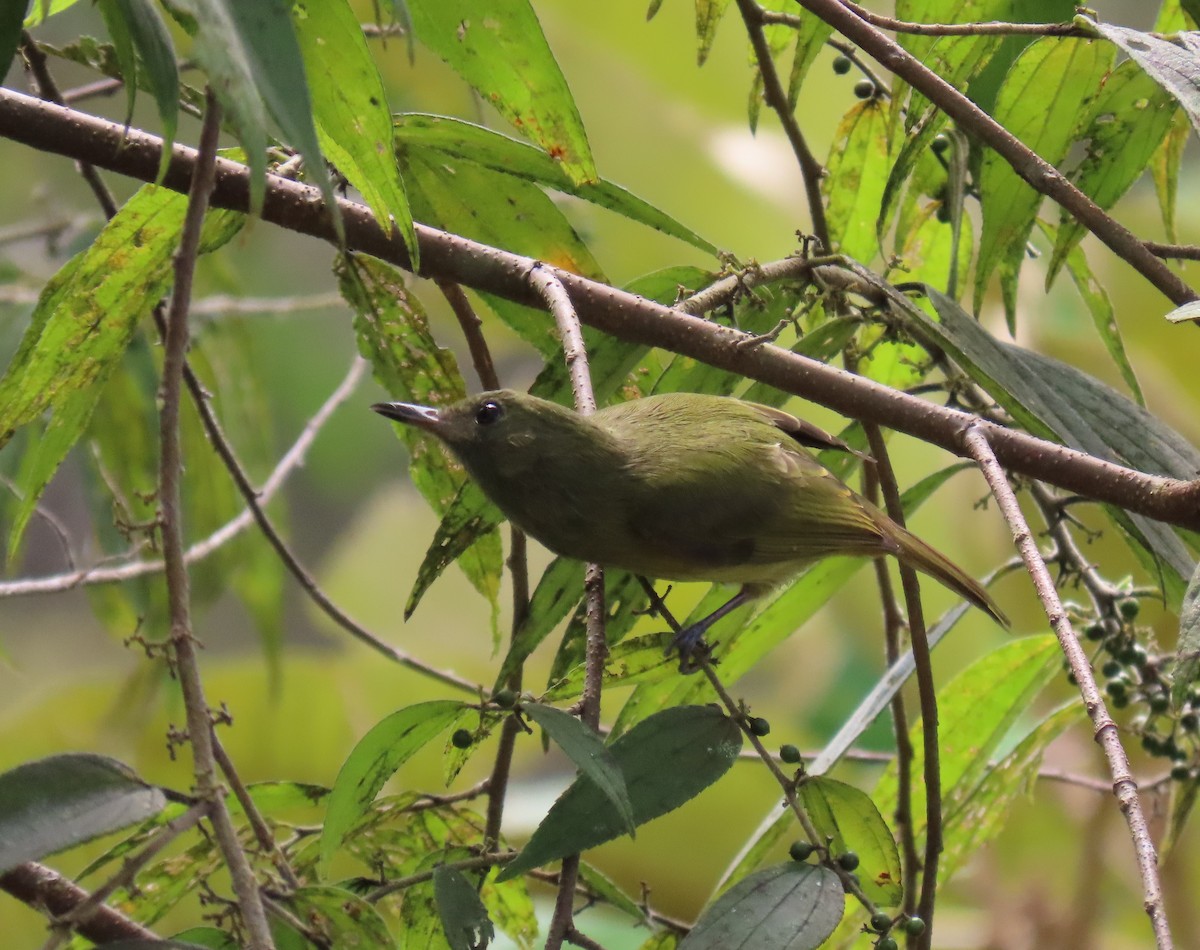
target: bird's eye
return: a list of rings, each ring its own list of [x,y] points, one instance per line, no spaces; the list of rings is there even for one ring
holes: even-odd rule
[[[480,404],[476,412],[475,418],[477,423],[481,425],[489,425],[499,420],[504,414],[504,408],[499,402],[492,400],[488,400]]]

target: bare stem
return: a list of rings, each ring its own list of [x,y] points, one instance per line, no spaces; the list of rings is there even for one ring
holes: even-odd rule
[[[1173,944],[1165,909],[1157,863],[1157,856],[1138,794],[1138,788],[1121,742],[1117,725],[1110,716],[1093,675],[1090,663],[1073,629],[1068,615],[1058,595],[1054,582],[1000,464],[990,447],[984,426],[971,425],[963,433],[964,445],[978,463],[1009,527],[1051,625],[1078,685],[1088,714],[1093,723],[1095,738],[1104,752],[1113,782],[1111,787],[1128,824],[1143,885],[1144,907],[1151,921],[1158,950],[1170,950]]]

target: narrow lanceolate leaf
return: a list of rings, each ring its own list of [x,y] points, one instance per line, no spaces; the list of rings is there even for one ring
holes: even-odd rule
[[[892,832],[869,796],[854,786],[824,777],[815,777],[802,783],[798,790],[801,802],[820,834],[828,840],[833,853],[853,852],[859,855],[861,864],[857,871],[866,897],[882,907],[898,906],[903,896],[899,853]]]
[[[1113,51],[1095,42],[1047,37],[1031,43],[1012,66],[998,94],[993,117],[1052,166],[1060,164],[1077,136],[1079,120],[1090,114],[1092,101],[1113,61]],[[990,277],[998,269],[1010,328],[1015,327],[1016,279],[1043,195],[1021,179],[1006,161],[989,150],[983,158],[980,180],[983,225],[976,276],[975,309],[979,309]]]
[[[964,802],[970,796],[963,793],[975,787],[990,768],[989,759],[996,752],[1018,718],[1028,712],[1031,702],[1061,667],[1056,637],[1045,635],[1014,640],[982,657],[938,691],[939,745],[943,751],[940,761],[944,799]],[[894,761],[881,777],[872,798],[881,813],[890,815],[896,807],[896,769]],[[915,830],[924,833],[924,790],[919,784],[914,787],[913,813]],[[945,818],[947,834],[961,822],[974,820],[967,808],[947,808]],[[923,765],[920,722],[910,730],[915,744],[912,774],[920,776]]]
[[[921,333],[926,333],[1029,432],[1142,471],[1189,479],[1200,469],[1200,451],[1156,417],[1104,383],[1059,360],[998,341],[950,299],[927,286],[926,291],[940,318],[932,321],[920,308],[905,301],[897,301]],[[1110,507],[1106,511],[1135,542],[1131,547],[1138,555],[1150,554],[1149,570],[1158,572],[1171,604],[1177,604],[1193,568],[1193,558],[1178,534],[1166,525]]]
[[[1133,366],[1128,357],[1116,317],[1116,312],[1108,293],[1096,278],[1081,247],[1078,242],[1065,253],[1066,267],[1080,297],[1092,318],[1094,326],[1110,356],[1139,405],[1145,407],[1145,400]],[[1039,221],[1040,228],[1053,239],[1053,229]],[[1057,248],[1061,243],[1061,230],[1055,244]]]
[[[577,107],[528,0],[494,0],[483,7],[469,0],[410,0],[409,5],[417,38],[464,78],[517,129],[559,161],[568,177],[578,183],[597,180],[596,168]]]
[[[550,154],[532,145],[457,118],[416,113],[406,113],[394,117],[395,140],[407,148],[424,148],[469,161],[505,175],[510,175],[575,196],[686,242],[709,253],[716,253],[715,246],[665,213],[603,177],[583,184],[573,180]]]
[[[25,14],[32,0],[13,0],[0,6],[0,72],[6,72],[12,60],[19,42]]]
[[[405,241],[414,273],[419,267],[419,254],[412,217],[391,139],[391,116],[384,87],[367,45],[359,18],[345,0],[298,0],[292,4],[292,18],[307,75],[317,133],[323,153],[362,195],[383,229],[389,233],[394,226]]]
[[[1103,209],[1108,210],[1145,171],[1152,157],[1167,134],[1176,111],[1174,100],[1132,61],[1128,60],[1119,65],[1106,80],[1093,106],[1093,116],[1080,137],[1088,143],[1086,155],[1071,177],[1075,185]],[[1077,246],[1085,232],[1084,227],[1064,210],[1060,212],[1059,228],[1048,270],[1047,283],[1051,283],[1072,249]]]
[[[1112,24],[1091,22],[1091,27],[1123,51],[1160,86],[1180,103],[1195,128],[1200,132],[1200,38],[1195,33],[1179,33],[1178,44],[1144,32]]]
[[[351,891],[340,887],[326,886],[306,886],[293,891],[286,902],[288,909],[314,933],[334,935],[332,945],[341,947],[384,948],[395,945],[387,924],[375,906]],[[300,946],[306,945],[309,941],[301,941]],[[277,945],[288,946],[280,940]]]
[[[168,29],[156,4],[151,0],[106,0],[101,9],[110,4],[123,21],[139,58],[138,81],[134,79],[136,71],[130,70],[126,73],[129,92],[129,109],[132,114],[134,90],[143,78],[153,94],[161,123],[164,145],[158,175],[160,181],[169,163],[177,126],[179,106],[180,86],[174,46]]]
[[[1179,175],[1184,151],[1192,130],[1183,112],[1176,112],[1166,137],[1152,158],[1150,167],[1160,208],[1167,240],[1173,243],[1177,242],[1175,219]]]
[[[881,99],[872,98],[855,105],[843,119],[836,133],[828,164],[828,176],[823,180],[829,198],[827,216],[833,249],[868,264],[880,250],[875,227],[890,166],[890,131],[886,108]]]
[[[626,781],[636,824],[643,824],[685,804],[722,776],[735,761],[743,743],[738,725],[713,706],[685,706],[666,710],[646,720],[611,744],[611,752]],[[503,869],[497,880],[506,880],[551,861],[586,850],[625,833],[625,820],[587,774],[579,776],[557,801],[519,856]]]
[[[827,868],[796,862],[790,862],[762,870],[742,880],[704,911],[695,926],[679,944],[680,950],[727,950],[732,947],[778,950],[812,950],[822,945],[839,924],[845,908],[845,894],[837,875]]]
[[[427,317],[418,299],[410,293],[399,270],[373,258],[357,256],[351,260],[341,259],[336,268],[341,293],[355,310],[355,325],[360,351],[372,364],[375,377],[394,400],[437,406],[454,402],[466,396],[466,387],[452,352],[439,346],[430,331]],[[393,428],[410,453],[410,478],[437,515],[445,516],[468,482],[464,471],[429,437],[410,426],[397,424]],[[470,539],[464,547],[454,546],[453,553],[420,572],[420,587],[409,600],[408,616],[430,584],[456,558],[467,577],[497,613],[502,554],[498,535],[489,529]]]
[[[793,60],[788,80],[788,104],[794,110],[798,102],[803,83],[811,67],[832,33],[832,27],[815,15],[797,6],[790,6],[788,12],[795,12],[804,20],[803,26],[795,31],[797,35]]]
[[[140,822],[157,814],[167,803],[163,791],[142,781],[133,771],[117,760],[93,754],[62,754],[27,763],[0,774],[0,874],[25,861],[38,860],[46,856]]]
[[[149,186],[140,190],[102,230],[90,247],[64,266],[43,291],[21,343],[0,383],[0,447],[19,429],[50,411],[52,416],[20,474],[21,508],[10,530],[9,553],[16,548],[39,497],[63,458],[81,435],[100,396],[101,389],[131,342],[139,321],[168,288],[172,273],[172,259],[187,202],[187,197]],[[215,212],[206,219],[203,251],[219,246],[241,227],[242,216],[228,212]]]
[[[703,67],[711,50],[717,28],[729,5],[729,0],[695,0],[695,17],[697,40],[697,65]]]
[[[475,885],[455,868],[441,866],[434,870],[433,879],[435,899],[446,939],[452,950],[477,950],[488,945],[495,938],[495,929]]]
[[[462,702],[442,700],[422,703],[398,710],[377,723],[357,744],[340,770],[329,798],[326,817],[321,836],[319,867],[324,875],[348,832],[365,813],[382,787],[405,761],[449,726],[463,708]]]
[[[335,208],[333,189],[318,145],[304,63],[290,17],[288,0],[257,0],[253,4],[234,0],[165,0],[169,8],[184,12],[195,23],[194,54],[203,67],[244,148],[251,171],[251,209],[260,208],[265,188],[267,114],[275,121],[286,141],[304,156],[307,176],[318,186],[329,209]],[[339,236],[343,227],[340,215],[330,215]]]
[[[632,837],[635,833],[635,819],[624,777],[610,749],[605,746],[599,735],[588,728],[578,718],[553,707],[535,703],[522,704],[522,712],[543,728],[552,741],[570,758],[582,775],[586,775],[603,794],[625,824],[628,832]]]
[[[1178,709],[1182,709],[1188,696],[1190,687],[1200,678],[1200,564],[1191,577],[1183,598],[1180,614],[1180,626],[1175,657],[1171,666],[1172,696],[1173,704]]]

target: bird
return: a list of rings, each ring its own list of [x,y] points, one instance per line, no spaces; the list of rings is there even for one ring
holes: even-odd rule
[[[739,591],[712,613],[678,633],[672,643],[685,671],[712,624],[738,607],[777,588],[816,561],[833,555],[891,556],[938,581],[1007,627],[1009,621],[986,590],[971,576],[845,484],[819,462],[811,450],[856,451],[824,430],[782,410],[729,396],[692,393],[662,393],[615,404],[585,415],[528,393],[496,389],[438,408],[399,402],[379,402],[370,408],[388,419],[416,428],[441,440],[488,497],[514,525],[558,555],[666,581],[704,581],[739,585]]]

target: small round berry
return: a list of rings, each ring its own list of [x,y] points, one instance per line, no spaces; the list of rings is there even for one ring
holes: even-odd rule
[[[1097,622],[1089,625],[1084,632],[1087,639],[1093,641],[1099,641],[1104,639],[1106,632],[1104,625]]]
[[[1179,724],[1180,728],[1187,732],[1196,732],[1200,727],[1200,717],[1196,713],[1188,712],[1179,717]]]
[[[835,74],[840,75],[845,75],[852,69],[852,62],[848,56],[840,55],[833,60],[832,67]]]
[[[1107,661],[1102,665],[1101,670],[1102,674],[1106,677],[1111,678],[1119,676],[1124,670],[1124,666],[1116,659]]]
[[[924,932],[926,925],[922,918],[914,916],[905,921],[904,930],[907,935],[914,936],[918,936]]]
[[[893,922],[891,916],[881,912],[875,914],[871,917],[870,924],[871,928],[877,932],[881,933],[885,933],[891,929]]]
[[[455,748],[462,749],[470,748],[474,741],[474,735],[470,730],[464,729],[458,729],[452,734],[451,743]]]
[[[1170,773],[1171,779],[1181,782],[1188,780],[1191,776],[1192,772],[1190,767],[1184,763],[1178,763],[1171,768]]]
[[[876,950],[898,950],[898,943],[892,936],[883,936],[875,944]]]
[[[1122,618],[1127,621],[1131,621],[1137,618],[1140,611],[1140,604],[1138,600],[1134,598],[1127,598],[1122,600],[1118,603],[1117,608]]]
[[[1163,740],[1158,736],[1149,732],[1141,737],[1141,745],[1144,751],[1153,756],[1161,755],[1164,751]]]
[[[771,728],[769,722],[765,718],[759,717],[750,717],[747,722],[747,727],[752,734],[759,737],[763,737],[769,734]]]
[[[1162,692],[1157,692],[1150,696],[1148,700],[1148,705],[1152,713],[1160,714],[1164,713],[1170,708],[1170,701],[1168,696]]]
[[[857,853],[848,851],[837,856],[836,860],[839,867],[846,871],[854,871],[859,865],[860,859]]]
[[[502,708],[512,708],[516,703],[518,698],[516,692],[510,689],[501,689],[494,693],[492,697],[493,703]]]
[[[806,841],[796,841],[789,847],[789,855],[794,861],[803,862],[807,860],[815,850],[815,846]]]
[[[858,99],[866,100],[874,97],[877,93],[877,88],[874,82],[869,79],[861,79],[854,85],[854,94]]]
[[[800,750],[794,745],[786,744],[781,746],[779,754],[782,761],[789,764],[798,764],[801,760],[801,755]]]
[[[938,134],[934,139],[931,147],[934,153],[938,155],[944,154],[950,147],[950,140],[945,134]]]

